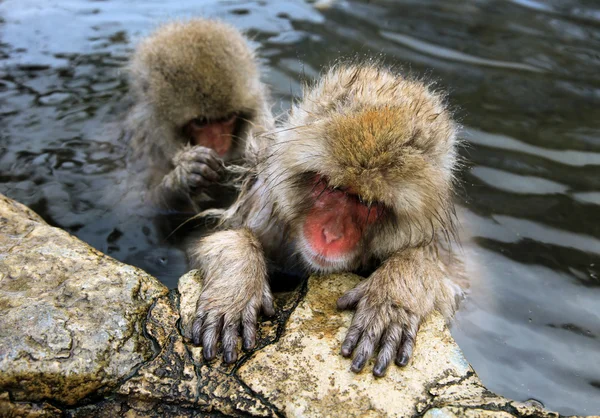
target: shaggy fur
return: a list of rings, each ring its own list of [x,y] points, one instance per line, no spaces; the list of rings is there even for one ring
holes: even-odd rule
[[[234,145],[222,158],[226,161],[232,161],[243,155],[248,136],[258,135],[272,128],[273,123],[266,88],[261,81],[254,51],[240,32],[224,22],[204,19],[167,23],[139,43],[127,68],[135,100],[135,104],[128,115],[125,124],[126,135],[130,142],[132,171],[136,171],[135,175],[144,177],[144,190],[150,190],[149,199],[167,208],[192,207],[197,211],[202,207],[203,191],[223,176],[221,159],[211,149],[200,146],[190,146],[183,131],[186,124],[195,119],[211,121],[225,119],[234,114],[239,115],[243,122],[234,139]]]
[[[314,86],[307,88],[301,101],[293,106],[286,121],[268,136],[257,139],[264,143],[250,159],[258,162],[247,176],[238,201],[222,215],[221,225],[224,230],[243,231],[227,240],[202,239],[194,248],[195,261],[207,275],[194,328],[194,338],[210,348],[204,357],[212,359],[223,317],[243,326],[246,334],[254,335],[255,323],[250,324],[238,313],[250,308],[257,313],[261,306],[257,301],[271,299],[266,277],[261,273],[249,274],[268,260],[282,267],[302,266],[307,273],[335,273],[379,265],[372,275],[337,301],[340,309],[356,308],[356,313],[341,350],[344,356],[354,355],[351,370],[359,372],[378,347],[379,351],[373,373],[380,377],[393,359],[401,367],[409,362],[420,322],[435,309],[448,317],[452,315],[463,292],[456,283],[462,279],[462,267],[450,250],[455,231],[454,210],[452,200],[457,141],[456,127],[442,97],[424,84],[375,65],[343,65],[331,69]],[[351,190],[378,218],[364,227],[357,250],[331,262],[317,263],[302,230],[315,200],[311,195],[315,178],[324,183],[328,190]],[[226,303],[212,303],[216,284],[228,294]],[[232,344],[223,342],[225,359],[232,359]],[[251,245],[255,250],[251,258],[245,253]],[[207,311],[212,313],[212,321],[204,319]],[[247,348],[254,342],[244,340]]]

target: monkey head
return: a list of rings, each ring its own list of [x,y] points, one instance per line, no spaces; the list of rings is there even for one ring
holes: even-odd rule
[[[213,149],[222,157],[226,159],[238,154],[242,147],[236,147],[235,139],[243,136],[265,99],[253,50],[239,31],[223,22],[203,19],[195,19],[184,22],[172,22],[162,26],[138,45],[129,65],[132,87],[139,101],[146,101],[154,118],[160,118],[160,126],[167,126],[176,132],[175,136],[194,145],[202,145]]]
[[[268,156],[264,166],[269,179],[278,185],[270,188],[277,213],[288,226],[297,244],[297,250],[309,269],[326,273],[352,270],[372,259],[384,259],[400,248],[427,244],[438,232],[451,233],[453,226],[451,195],[456,156],[456,127],[445,106],[443,97],[433,92],[425,84],[403,78],[386,69],[373,66],[332,68],[314,87],[305,92],[304,99],[290,110],[289,125],[275,140],[273,155]]]

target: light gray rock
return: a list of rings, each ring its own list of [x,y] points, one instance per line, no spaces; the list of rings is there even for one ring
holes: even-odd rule
[[[196,303],[200,295],[202,288],[202,278],[198,270],[192,270],[180,278],[178,284],[178,290],[180,297],[179,311],[181,318],[181,327],[183,336],[189,340],[191,337],[191,328],[196,309]]]
[[[167,289],[154,278],[136,268],[125,265],[99,252],[60,229],[51,227],[29,209],[4,197],[0,197],[0,333],[0,389],[10,392],[11,400],[52,401],[71,406],[84,398],[97,392],[110,390],[152,356],[151,342],[142,333],[144,320],[152,303],[159,297],[167,294]]]
[[[180,279],[178,290],[170,292],[155,279],[140,270],[118,262],[102,254],[61,230],[49,226],[31,210],[0,195],[0,386],[0,416],[57,417],[249,417],[404,417],[421,416],[429,418],[478,417],[559,417],[539,406],[512,401],[493,394],[484,387],[464,358],[440,315],[432,315],[420,329],[413,361],[403,369],[392,366],[385,377],[376,379],[370,372],[371,364],[359,375],[349,371],[350,361],[338,353],[353,314],[335,310],[335,299],[358,282],[359,278],[349,274],[313,277],[297,290],[276,295],[277,316],[260,321],[257,348],[250,352],[242,352],[236,365],[227,365],[218,360],[209,364],[202,357],[202,348],[191,346],[188,336],[202,282],[197,271],[191,271]]]
[[[443,319],[438,313],[432,316],[421,326],[413,359],[407,367],[401,368],[392,365],[383,379],[372,376],[373,359],[359,375],[350,371],[350,360],[339,355],[341,344],[352,319],[352,312],[338,312],[334,306],[337,298],[357,284],[360,277],[348,274],[309,278],[307,295],[290,316],[284,332],[276,342],[255,353],[238,371],[240,377],[248,386],[265,400],[277,407],[281,414],[290,417],[408,417],[425,415],[431,418],[461,416],[483,417],[492,416],[526,416],[547,417],[559,415],[490,394],[483,386],[453,340]]]

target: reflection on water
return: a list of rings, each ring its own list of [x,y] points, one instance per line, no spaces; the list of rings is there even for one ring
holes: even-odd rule
[[[102,191],[116,189],[125,181],[124,146],[112,124],[127,105],[127,85],[119,71],[136,40],[165,19],[203,14],[221,17],[248,31],[260,48],[268,82],[282,110],[301,89],[302,80],[313,78],[323,65],[343,56],[380,54],[385,61],[434,80],[450,91],[450,98],[465,129],[467,167],[461,172],[460,209],[465,238],[464,251],[473,280],[471,295],[456,319],[452,332],[488,388],[519,400],[534,398],[563,413],[600,414],[600,276],[600,117],[600,6],[591,0],[375,1],[319,2],[320,8],[302,0],[268,1],[164,1],[6,0],[0,4],[0,191],[32,207],[53,225],[59,225],[110,255],[147,269],[172,287],[186,267],[182,251],[159,238],[158,227],[150,217],[135,211],[120,213]]]

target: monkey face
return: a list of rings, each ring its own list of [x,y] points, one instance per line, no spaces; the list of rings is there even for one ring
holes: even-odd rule
[[[279,184],[273,191],[281,216],[287,220],[297,240],[302,257],[312,269],[325,272],[349,270],[372,258],[385,258],[400,248],[428,243],[440,231],[447,233],[453,229],[451,195],[455,158],[456,129],[441,100],[420,83],[408,82],[380,68],[361,67],[332,72],[323,79],[303,102],[292,109],[290,116],[291,128],[279,136],[266,170]]]
[[[234,135],[238,134],[241,128],[242,121],[236,113],[231,116],[217,120],[208,120],[205,118],[195,118],[188,122],[183,128],[184,136],[189,139],[192,145],[198,145],[213,149],[218,155],[222,157],[226,155],[232,150]]]
[[[152,113],[152,117],[160,120],[162,125],[176,131],[181,146],[188,140],[194,145],[200,145],[213,149],[222,157],[234,157],[238,137],[242,138],[255,120],[265,99],[263,89],[253,50],[241,33],[231,26],[223,22],[204,19],[193,19],[185,22],[178,21],[165,24],[138,45],[128,67],[133,89],[141,101],[146,102]]]
[[[367,203],[350,189],[343,189],[330,186],[326,177],[316,174],[311,179],[312,186],[308,195],[306,212],[302,220],[298,225],[296,233],[299,243],[299,250],[304,260],[312,270],[327,272],[341,271],[355,268],[361,259],[362,253],[370,227],[378,222],[384,213],[383,206],[376,203]]]

